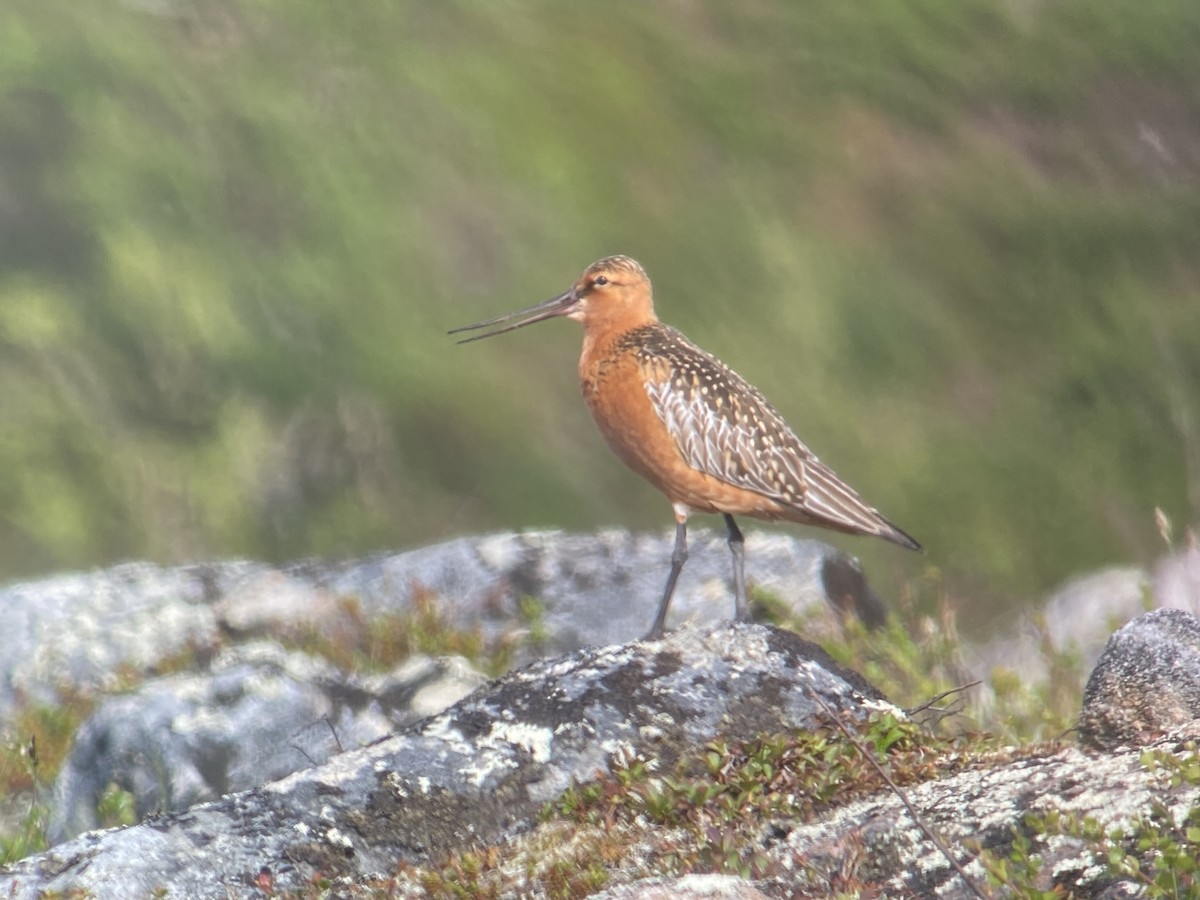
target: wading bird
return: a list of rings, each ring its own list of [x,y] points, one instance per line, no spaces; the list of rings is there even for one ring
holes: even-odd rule
[[[570,289],[544,303],[454,330],[450,334],[489,328],[494,329],[459,341],[464,344],[558,316],[569,317],[585,326],[579,374],[583,395],[603,437],[618,458],[665,494],[675,511],[676,531],[670,570],[658,611],[646,639],[661,638],[674,588],[687,557],[686,525],[690,512],[723,514],[733,561],[736,620],[745,621],[749,616],[744,570],[744,541],[733,515],[810,524],[851,534],[876,536],[914,550],[922,549],[916,540],[883,517],[821,461],[796,436],[763,394],[719,360],[690,342],[682,333],[660,322],[654,312],[651,282],[640,264],[627,256],[611,256],[592,263]]]

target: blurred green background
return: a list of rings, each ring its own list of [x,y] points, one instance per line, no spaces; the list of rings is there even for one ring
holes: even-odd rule
[[[641,259],[656,282],[659,314],[756,383],[822,458],[930,549],[924,560],[876,542],[832,539],[861,556],[885,592],[932,564],[981,616],[1028,601],[1089,566],[1151,560],[1164,549],[1153,519],[1159,506],[1180,526],[1197,519],[1200,491],[1200,5],[1194,0],[1009,0],[614,4],[537,2],[344,3],[246,0],[8,0],[0,10],[0,579],[141,557],[166,562],[232,556],[285,559],[419,545],[468,532],[532,526],[669,528],[666,502],[607,454],[577,393],[578,327],[562,321],[462,349],[445,329],[550,297],[597,257],[622,251]]]

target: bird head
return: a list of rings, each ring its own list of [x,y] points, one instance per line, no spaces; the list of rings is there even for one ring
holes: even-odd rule
[[[491,319],[454,329],[448,333],[453,334],[498,326],[504,326],[458,341],[465,343],[497,335],[550,318],[564,316],[580,322],[589,329],[620,324],[633,325],[654,320],[651,283],[642,266],[628,256],[610,256],[591,264],[570,289],[542,303]]]

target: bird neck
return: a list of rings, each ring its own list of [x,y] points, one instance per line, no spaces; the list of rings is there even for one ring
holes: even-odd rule
[[[627,334],[644,326],[658,324],[658,320],[652,311],[642,311],[632,314],[626,310],[620,315],[598,316],[590,314],[585,324],[585,330],[583,348],[583,358],[591,358],[605,354]]]

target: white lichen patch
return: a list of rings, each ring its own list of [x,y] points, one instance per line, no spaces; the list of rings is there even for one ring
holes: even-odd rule
[[[601,742],[600,747],[605,754],[616,760],[634,758],[637,753],[635,746],[631,743],[623,739],[618,738],[614,738]]]
[[[454,723],[454,719],[449,713],[433,719],[423,728],[421,733],[424,737],[442,740],[448,744],[451,750],[458,753],[469,754],[474,750],[461,731]]]
[[[639,737],[645,741],[656,741],[660,739],[664,736],[664,731],[656,725],[646,725],[640,727],[638,730]]]
[[[298,785],[316,782],[327,788],[343,788],[360,779],[368,772],[375,774],[392,770],[397,757],[405,755],[405,751],[416,746],[417,742],[407,736],[401,735],[365,747],[339,754],[316,770],[303,769],[272,784],[266,785],[265,789],[284,794]]]
[[[703,650],[703,657],[720,659],[731,649],[735,650],[741,661],[753,664],[753,668],[765,668],[773,656],[779,656],[769,649],[768,632],[760,627],[739,628],[736,640],[732,640],[727,628],[704,630],[696,633]]]
[[[397,773],[393,772],[387,775],[384,780],[384,785],[392,790],[393,794],[400,799],[407,799],[409,795],[405,781],[406,780]]]
[[[549,727],[517,722],[493,722],[490,731],[476,740],[472,763],[457,770],[459,774],[474,786],[481,786],[499,770],[512,770],[518,768],[520,763],[514,750],[524,751],[530,755],[534,763],[546,763],[550,759],[554,733]]]
[[[172,717],[170,726],[173,733],[180,735],[200,734],[207,732],[220,732],[228,730],[231,726],[231,719],[224,710],[199,708]]]
[[[1056,884],[1067,878],[1072,880],[1080,876],[1087,878],[1090,872],[1090,879],[1098,878],[1107,869],[1107,865],[1101,860],[1077,838],[1064,835],[1051,835],[1046,840],[1046,851],[1040,855],[1056,860],[1056,864],[1051,870],[1051,874]]]
[[[860,702],[860,706],[871,711],[890,714],[899,720],[907,720],[908,717],[904,710],[885,700],[880,699],[878,700],[863,697]]]
[[[480,788],[495,773],[500,770],[515,770],[518,766],[516,760],[504,756],[497,752],[480,752],[473,763],[457,770],[458,774],[469,784]]]
[[[550,759],[553,742],[554,732],[550,727],[538,726],[520,722],[495,722],[486,737],[480,739],[479,744],[484,747],[499,747],[506,744],[521,748],[530,754],[535,763],[545,763]]]
[[[504,571],[519,565],[524,555],[524,548],[518,536],[504,534],[479,540],[476,544],[476,552],[485,566],[497,571]]]

